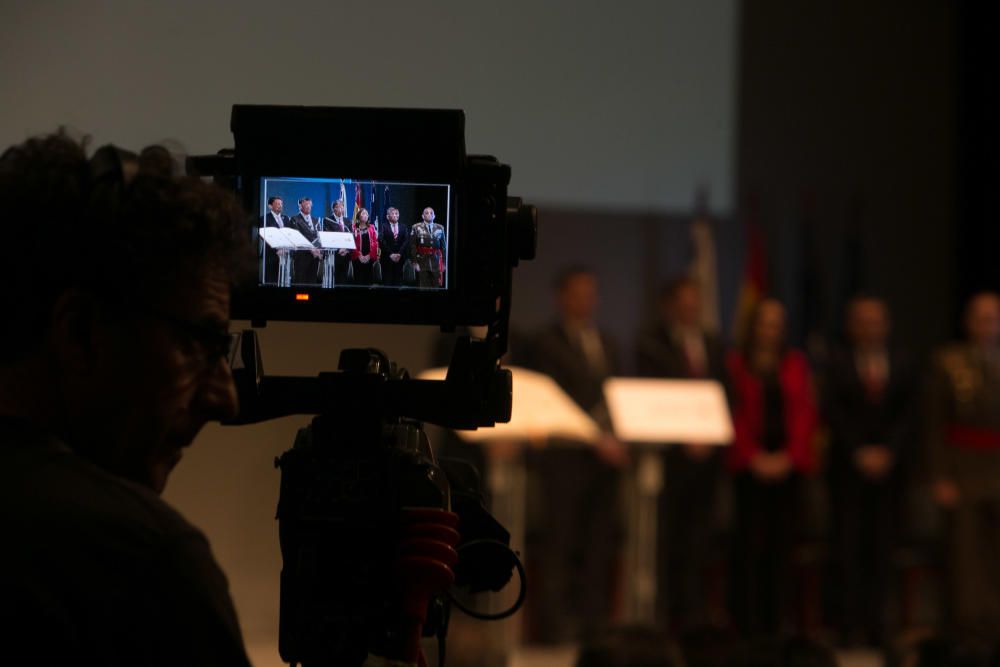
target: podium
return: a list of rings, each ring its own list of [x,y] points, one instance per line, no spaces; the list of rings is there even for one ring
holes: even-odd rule
[[[355,250],[356,246],[353,234],[346,232],[336,232],[320,231],[317,236],[323,251],[322,288],[331,288],[335,286],[335,266],[337,251],[345,249]]]
[[[501,443],[522,444],[545,441],[559,443],[551,446],[586,446],[596,443],[602,432],[591,417],[583,410],[548,375],[517,367],[508,367],[512,374],[513,388],[512,414],[510,422],[472,431],[460,430],[454,432],[464,441],[485,447]],[[523,455],[507,459],[491,461],[487,471],[486,483],[492,499],[491,512],[509,530],[512,549],[523,552],[526,531],[527,472]],[[501,647],[510,656],[521,644],[521,618],[516,615],[502,622]],[[509,587],[496,597],[494,613],[510,606],[516,595]],[[444,379],[447,368],[433,368],[418,374],[421,379]]]
[[[287,227],[280,228],[276,227],[265,227],[260,229],[260,236],[266,245],[276,250],[279,258],[278,286],[287,287],[291,286],[292,270],[292,259],[294,251],[307,249],[312,250],[315,246],[305,238],[298,230]]]
[[[674,443],[722,446],[730,444],[734,434],[725,391],[719,382],[708,380],[676,380],[633,378],[609,378],[604,385],[605,396],[617,438],[631,446],[636,458],[628,486],[626,564],[630,575],[626,589],[625,607],[629,622],[654,623],[656,619],[658,554],[658,505],[663,486],[664,473],[662,450]]]

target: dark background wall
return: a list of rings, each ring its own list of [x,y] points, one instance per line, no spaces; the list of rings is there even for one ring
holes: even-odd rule
[[[902,3],[854,0],[832,3],[797,3],[778,0],[744,0],[741,10],[737,166],[738,195],[743,213],[758,218],[767,235],[775,293],[791,303],[794,331],[802,331],[809,318],[828,331],[837,329],[842,294],[854,285],[885,295],[894,310],[899,338],[921,351],[952,334],[956,302],[956,272],[955,3],[927,0]],[[804,285],[816,283],[806,301]]]

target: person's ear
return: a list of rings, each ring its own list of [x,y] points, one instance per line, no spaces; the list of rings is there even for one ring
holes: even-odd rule
[[[92,293],[77,288],[73,288],[62,293],[55,302],[50,313],[49,334],[52,350],[61,369],[79,374],[91,374],[101,359],[100,349],[106,338],[104,329],[101,325],[103,320],[101,305]]]

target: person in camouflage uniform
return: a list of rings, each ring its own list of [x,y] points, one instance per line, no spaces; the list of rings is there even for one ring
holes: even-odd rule
[[[946,514],[946,592],[947,614],[951,632],[958,636],[1000,640],[1000,570],[994,562],[1000,550],[1000,294],[985,292],[973,296],[967,305],[965,317],[967,341],[942,348],[935,357],[929,386],[927,410],[927,448],[933,497]]]

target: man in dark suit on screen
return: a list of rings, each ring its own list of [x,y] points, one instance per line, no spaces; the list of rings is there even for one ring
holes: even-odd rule
[[[320,260],[322,253],[318,246],[319,221],[311,215],[312,201],[308,196],[298,199],[299,211],[289,222],[290,227],[297,230],[309,241],[318,247],[308,250],[296,250],[293,262],[293,282],[300,284],[318,284],[320,280]]]
[[[270,196],[267,203],[268,209],[260,219],[260,228],[271,227],[282,228],[289,225],[290,219],[282,213],[283,207],[283,199],[279,196]],[[279,258],[287,251],[283,249],[275,249],[268,246],[261,239],[264,283],[273,285],[277,283]]]
[[[403,268],[408,259],[407,255],[410,232],[409,228],[404,224],[399,222],[399,211],[394,207],[389,207],[386,212],[386,221],[382,223],[379,231],[380,247],[382,251],[381,262],[383,274],[383,285],[398,286],[403,283]]]
[[[323,218],[321,222],[322,230],[330,232],[353,233],[351,223],[345,219],[345,205],[343,199],[338,199],[331,206],[332,216]],[[348,270],[351,260],[350,256],[352,251],[348,249],[339,249],[334,251],[327,251],[333,253],[335,285],[344,285],[349,283]]]

